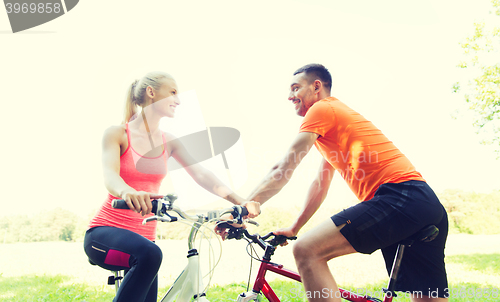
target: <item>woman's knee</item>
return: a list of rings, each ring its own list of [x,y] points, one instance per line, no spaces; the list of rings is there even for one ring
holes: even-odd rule
[[[141,250],[140,254],[137,255],[138,261],[142,263],[143,264],[154,267],[159,267],[161,264],[163,255],[161,250],[156,244],[151,242],[152,243],[146,245],[139,250]]]

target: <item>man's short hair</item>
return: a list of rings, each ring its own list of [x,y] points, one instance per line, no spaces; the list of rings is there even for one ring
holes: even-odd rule
[[[308,64],[296,70],[293,75],[296,75],[304,72],[306,76],[310,77],[311,82],[317,80],[315,79],[319,79],[328,90],[329,91],[331,90],[332,82],[332,78],[330,73],[327,68],[320,64]]]

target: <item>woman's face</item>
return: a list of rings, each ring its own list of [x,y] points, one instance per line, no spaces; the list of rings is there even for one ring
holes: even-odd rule
[[[171,79],[165,79],[159,90],[153,90],[152,98],[152,102],[150,105],[156,114],[157,113],[161,115],[161,116],[174,117],[176,108],[180,103],[178,95],[177,86],[175,80]]]

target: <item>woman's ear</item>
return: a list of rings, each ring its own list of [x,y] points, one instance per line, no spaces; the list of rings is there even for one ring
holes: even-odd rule
[[[152,86],[147,86],[146,89],[146,94],[149,98],[153,98],[155,94],[155,91]]]

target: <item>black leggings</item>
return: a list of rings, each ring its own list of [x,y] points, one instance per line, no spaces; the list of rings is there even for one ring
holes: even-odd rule
[[[85,234],[84,245],[85,252],[91,261],[103,268],[114,271],[121,270],[125,270],[126,274],[115,298],[113,302],[152,302],[157,301],[158,284],[157,275],[162,259],[162,254],[161,250],[155,243],[136,233],[128,230],[113,227],[103,226],[89,229]]]

